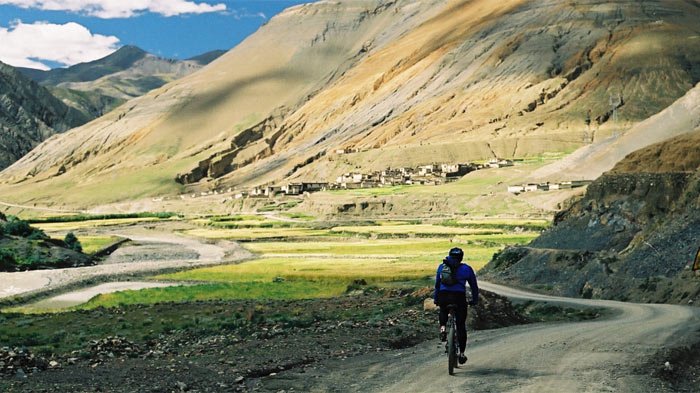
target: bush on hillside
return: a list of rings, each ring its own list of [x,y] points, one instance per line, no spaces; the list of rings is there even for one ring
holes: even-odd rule
[[[3,224],[3,232],[8,235],[30,238],[32,240],[46,239],[47,237],[44,232],[39,229],[31,227],[28,222],[25,221],[13,216],[10,216],[7,222]]]
[[[4,249],[0,249],[0,271],[5,271],[12,270],[16,265],[16,261],[13,253],[8,250]]]
[[[80,242],[76,236],[71,232],[70,232],[65,235],[64,241],[67,247],[72,250],[78,252],[82,252],[82,246]]]

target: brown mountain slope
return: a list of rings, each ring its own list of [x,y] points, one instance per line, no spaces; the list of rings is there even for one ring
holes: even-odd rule
[[[668,106],[700,80],[700,51],[687,44],[699,38],[696,21],[700,18],[700,8],[697,4],[672,1],[648,1],[640,3],[595,1],[583,3],[544,1],[473,2],[459,2],[384,49],[374,52],[335,83],[286,119],[271,158],[234,172],[226,179],[229,184],[257,182],[288,176],[307,179],[332,178],[337,173],[358,167],[377,169],[392,166],[440,161],[519,156],[554,150],[571,150],[582,143],[586,131],[596,140],[624,129]],[[343,157],[321,156],[326,152],[347,147],[368,151]],[[613,122],[610,101],[619,98],[617,120]],[[585,122],[589,110],[591,121],[590,132]]]
[[[2,180],[12,185],[3,187],[2,193],[6,199],[52,202],[69,201],[75,204],[88,204],[119,200],[180,190],[174,176],[192,167],[200,160],[229,146],[233,137],[275,113],[272,123],[290,108],[294,108],[366,55],[366,45],[382,46],[432,12],[433,3],[426,1],[402,8],[391,4],[378,6],[376,1],[354,1],[345,3],[324,2],[292,8],[275,17],[255,34],[201,71],[160,88],[85,126],[71,131],[66,137],[51,139],[3,173]],[[34,190],[34,182],[41,182],[40,190]],[[27,189],[33,189],[30,198]]]
[[[693,172],[700,168],[700,128],[694,132],[673,138],[664,142],[655,144],[641,150],[632,153],[616,165],[609,173],[616,174],[641,172],[650,173],[683,172]]]
[[[184,183],[200,182],[199,187],[243,186],[290,178],[327,180],[348,169],[379,169],[391,165],[529,155],[549,151],[571,151],[583,144],[586,135],[596,140],[625,129],[670,105],[700,80],[700,46],[688,44],[699,39],[700,3],[664,0],[563,2],[544,0],[398,2],[368,1],[322,2],[293,8],[283,13],[231,52],[196,74],[170,84],[71,134],[48,142],[1,175],[8,185],[1,188],[0,196],[21,200],[36,181],[44,181],[35,200],[60,199],[73,202],[104,202],[182,190],[174,179]],[[363,151],[338,157],[327,152],[346,147]],[[70,187],[80,193],[72,196],[60,195],[61,187]]]
[[[669,138],[691,132],[700,127],[700,84],[663,111],[634,126],[623,134],[611,137],[583,147],[564,159],[535,171],[531,177],[538,181],[555,181],[575,178],[590,179],[595,179],[604,172],[612,169],[615,164],[629,154],[650,144],[657,143]],[[672,160],[665,160],[659,163],[650,159],[645,165],[660,165],[661,170],[665,170],[667,165],[676,165]]]
[[[589,186],[584,198],[568,209],[557,214],[554,227],[527,246],[509,248],[495,258],[486,268],[485,274],[489,279],[528,286],[545,286],[554,292],[571,296],[597,297],[650,302],[687,302],[700,300],[700,276],[693,274],[690,268],[700,242],[700,130],[645,148],[631,154]]]

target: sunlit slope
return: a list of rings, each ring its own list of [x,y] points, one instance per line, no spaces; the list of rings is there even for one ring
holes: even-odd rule
[[[376,1],[350,1],[338,3],[324,2],[292,8],[277,16],[241,44],[200,71],[131,101],[96,121],[46,142],[2,174],[3,185],[0,194],[3,198],[26,202],[90,204],[179,191],[180,186],[174,180],[176,174],[195,166],[198,161],[230,145],[233,136],[273,114],[279,115],[295,108],[367,54],[363,47],[370,45],[380,47],[433,13],[433,2],[412,3],[412,7],[378,6]]]
[[[626,130],[671,105],[700,81],[700,13],[698,2],[669,0],[564,2],[549,0],[480,0],[388,1],[317,2],[285,11],[232,51],[195,74],[165,86],[68,135],[48,141],[0,176],[7,185],[0,187],[0,197],[17,201],[95,204],[195,189],[243,187],[286,179],[331,180],[341,172],[449,161],[467,161],[496,157],[521,157],[549,151],[570,152],[588,143]],[[350,149],[358,153],[336,155],[337,149]]]
[[[223,183],[234,184],[257,183],[281,178],[332,179],[339,173],[357,169],[381,169],[391,166],[500,157],[521,157],[548,151],[572,151],[590,140],[599,140],[628,128],[667,107],[700,81],[700,51],[698,27],[700,8],[696,3],[672,1],[599,1],[577,2],[543,1],[476,1],[451,2],[451,7],[384,48],[373,51],[355,67],[285,120],[280,129],[284,131],[270,158],[231,173]],[[330,154],[340,148],[358,149],[362,152],[340,156]]]
[[[623,134],[613,136],[584,147],[559,162],[549,165],[534,172],[532,178],[539,181],[549,180],[553,181],[573,178],[594,179],[611,169],[627,155],[646,146],[661,142],[673,137],[685,135],[695,130],[700,130],[700,84],[670,106],[657,114],[631,128]],[[674,163],[682,162],[687,157],[677,157],[676,161],[663,162],[659,159],[648,159],[648,164],[655,165],[659,168],[672,167]],[[627,167],[631,166],[629,158],[625,160]],[[694,155],[700,157],[700,151],[696,151]]]

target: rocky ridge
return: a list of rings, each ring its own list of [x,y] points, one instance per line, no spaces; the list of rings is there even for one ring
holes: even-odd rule
[[[66,104],[79,110],[92,120],[112,110],[126,101],[144,94],[167,83],[193,73],[217,58],[224,52],[213,51],[194,58],[182,61],[158,57],[134,46],[127,45],[122,47],[113,53],[101,59],[64,68],[58,68],[47,71],[19,68],[20,72],[47,87]]]
[[[649,147],[633,153],[589,186],[585,196],[569,208],[557,214],[553,227],[526,247],[513,247],[498,253],[483,272],[490,279],[545,289],[562,295],[639,301],[696,304],[700,301],[700,277],[689,269],[699,245],[697,240],[700,236],[700,160],[696,154],[700,149],[700,130]]]
[[[5,168],[23,156],[40,143],[51,136],[87,122],[87,118],[81,113],[58,100],[45,88],[25,77],[13,68],[0,62],[0,168]]]

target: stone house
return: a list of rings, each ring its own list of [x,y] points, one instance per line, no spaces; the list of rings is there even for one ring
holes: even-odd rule
[[[304,192],[315,192],[322,191],[326,190],[329,186],[329,183],[325,182],[302,182],[301,185],[301,191]]]
[[[282,186],[282,191],[283,191],[285,195],[299,195],[303,192],[303,188],[302,183],[289,183],[289,184]]]

